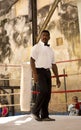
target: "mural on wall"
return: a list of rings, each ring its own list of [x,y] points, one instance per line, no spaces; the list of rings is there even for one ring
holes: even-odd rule
[[[73,50],[71,50],[75,56],[76,54],[75,50],[76,48],[76,44],[80,43],[79,30],[78,14],[78,12],[77,5],[72,2],[68,2],[70,3],[62,3],[64,4],[60,3],[60,11],[58,6],[58,8],[59,12],[58,10],[58,16],[59,14],[60,18],[58,22],[58,27],[57,25],[58,28],[65,37],[66,40],[67,38],[67,40],[70,44],[70,48]]]
[[[12,19],[10,19],[12,14],[9,14],[8,17],[2,20],[0,26],[0,63],[4,63],[9,64],[9,63],[14,64],[20,64],[29,60],[29,55],[30,49],[32,45],[32,39],[31,41],[32,32],[32,28],[31,23],[28,19],[28,14],[26,15],[19,16]],[[77,46],[79,46],[79,32],[78,15],[77,6],[75,3],[70,1],[68,3],[67,0],[65,1],[67,2],[63,1],[59,2],[58,6],[57,6],[55,11],[49,23],[48,24],[47,29],[51,32],[52,36],[52,42],[50,42],[51,45],[55,47],[56,46],[60,46],[64,44],[64,42],[66,42],[68,47],[65,49],[65,52],[61,51],[62,47],[61,46],[59,52],[58,50],[58,55],[57,60],[59,56],[60,58],[60,53],[64,55],[66,57],[62,57],[59,59],[64,58],[66,58],[61,60],[64,60],[70,58],[79,57],[76,48],[77,50]],[[50,4],[40,8],[37,13],[38,23],[38,32],[39,32],[48,13],[52,5],[52,3]],[[57,39],[61,39],[62,43],[56,44]],[[62,34],[63,38],[63,39],[60,37]],[[15,2],[18,0],[12,0]],[[11,11],[13,9],[10,9],[10,13]],[[52,34],[56,33],[55,34],[55,35]],[[15,12],[15,7],[14,10]],[[67,53],[66,51],[67,48]],[[66,52],[66,56],[65,54]],[[68,57],[67,55],[68,53]],[[78,65],[80,65],[79,63]],[[60,36],[59,35],[60,33]]]
[[[77,1],[75,0],[74,1],[64,2],[62,3],[61,1],[58,7],[58,16],[60,17],[57,25],[58,30],[60,30],[60,31],[64,36],[68,43],[68,49],[69,59],[75,58],[76,59],[81,59],[80,48],[81,50],[80,39],[80,34],[79,25],[78,12]],[[81,60],[77,61],[78,70],[79,70],[81,65],[81,61],[79,61]]]
[[[10,17],[10,16],[2,21],[1,20],[0,33],[0,39],[5,39],[6,36],[6,44],[2,44],[0,48],[2,49],[0,49],[2,52],[0,54],[0,62],[4,63],[5,60],[8,56],[8,63],[15,63],[16,61],[14,60],[15,50],[17,51],[17,47],[19,50],[19,47],[23,46],[24,49],[27,49],[28,46],[31,45],[31,35],[32,31],[31,22],[29,22],[28,17],[28,15],[16,17],[13,19],[8,18]],[[57,17],[56,19],[52,17],[52,21],[51,19],[47,27],[50,31],[55,29],[57,26],[57,30],[59,30],[61,35],[62,34],[63,34],[65,39],[69,42],[67,43],[71,45],[70,46],[68,49],[69,56],[71,57],[70,53],[73,53],[73,55],[76,55],[76,49],[75,51],[76,45],[80,42],[79,39],[79,29],[78,18],[78,14],[77,5],[73,2],[66,2],[62,1],[64,2],[59,2],[59,4],[56,9],[57,11],[58,21],[56,21]],[[39,32],[48,13],[52,5],[50,4],[51,5],[47,5],[39,9],[38,10],[38,14],[37,19],[38,17],[38,32]],[[18,1],[16,0],[12,0],[11,4],[12,3]],[[2,46],[6,46],[4,48],[4,50]],[[6,31],[6,34],[3,33]],[[3,42],[2,40],[1,43]],[[18,61],[21,62],[23,61]],[[13,62],[12,60],[13,58]]]
[[[0,33],[0,61],[2,64],[7,56],[10,62],[11,49],[9,41],[9,36],[8,38],[6,30],[4,30],[2,29]]]
[[[54,14],[51,19],[47,27],[47,29],[51,30],[50,31],[50,33],[52,29],[54,33],[57,33],[54,35],[60,35],[55,37],[53,36],[51,37],[54,37],[57,41],[57,37],[58,38],[62,36],[65,41],[63,42],[67,42],[68,46],[67,44],[68,48],[67,49],[69,57],[68,58],[71,59],[76,57],[77,59],[77,57],[80,58],[80,54],[79,56],[80,53],[77,53],[78,50],[80,45],[80,35],[79,28],[78,13],[77,4],[76,0],[72,1],[71,0],[67,1],[68,0],[64,0],[60,2],[59,3],[54,13]],[[40,29],[45,19],[47,14],[46,12],[47,11],[49,11],[51,6],[50,4],[50,6],[46,6],[45,9],[44,7],[37,12],[39,12],[38,15],[39,29]],[[46,13],[41,12],[44,11],[44,12]],[[44,9],[45,11],[46,8],[46,10],[45,12]],[[56,29],[57,27],[57,31]],[[67,59],[67,57],[65,58]],[[58,33],[59,32],[61,33]]]
[[[9,12],[9,11],[11,8],[18,0],[0,0],[0,16],[4,15]]]
[[[4,11],[8,12],[8,15],[6,17],[2,17],[2,12],[0,12],[0,59],[0,64],[5,64],[4,69],[4,71],[1,66],[0,69],[0,78],[7,78],[7,79],[11,78],[16,80],[9,80],[9,82],[5,82],[4,80],[0,81],[0,85],[7,86],[5,85],[19,86],[20,84],[20,80],[17,81],[17,79],[20,79],[20,69],[13,68],[7,67],[7,64],[21,64],[25,62],[29,61],[30,55],[30,51],[32,44],[32,25],[28,18],[28,13],[27,15],[19,15],[18,17],[18,12],[22,12],[18,10],[17,15],[17,16],[14,17],[15,11],[15,5],[14,8],[10,8],[14,5],[14,3],[18,1],[22,1],[17,5],[19,6],[18,8],[19,9],[21,10],[22,6],[20,6],[19,7],[20,3],[24,3],[23,2],[23,0],[0,0],[0,6],[2,1],[3,3],[3,7],[8,7],[4,3],[7,2],[11,2],[10,4],[8,9],[0,10],[1,11],[3,11],[3,15],[4,15]],[[75,1],[78,1],[76,0],[61,0],[56,8],[54,13],[50,20],[50,21],[47,26],[47,29],[50,31],[51,35],[50,43],[53,48],[54,46],[54,48],[56,55],[56,60],[58,61],[62,61],[74,59],[80,59],[81,57],[81,52],[80,54],[81,47],[80,42],[79,29],[78,14],[77,5]],[[54,0],[45,0],[47,1],[45,2],[50,1],[49,4],[47,4],[38,9],[37,16],[38,32],[38,34],[46,18]],[[79,60],[77,63],[71,62],[71,64],[69,63],[64,64],[60,64],[58,68],[59,68],[59,73],[61,74],[63,73],[63,69],[66,69],[67,71],[67,76],[69,72],[74,74],[76,70],[77,73],[79,69],[80,70],[81,63]],[[80,83],[80,77],[76,75],[75,76],[77,77],[70,76],[69,81],[67,84],[68,88],[72,88],[73,85],[73,89],[78,87],[79,89]],[[63,82],[62,81],[62,90],[64,86]],[[16,12],[17,10],[18,9],[16,7]],[[11,3],[12,3],[13,3],[12,6]],[[44,0],[39,0],[42,1]],[[69,75],[67,78],[68,79]],[[13,11],[13,15],[12,13]],[[68,71],[67,69],[68,67]]]
[[[3,20],[1,24],[0,31],[0,51],[1,49],[0,56],[0,62],[3,63],[4,63],[5,59],[8,58],[8,61],[6,62],[10,63],[12,61],[12,57],[13,59],[15,54],[14,48],[16,51],[16,49],[20,50],[18,49],[22,46],[24,49],[28,47],[30,45],[28,44],[32,45],[31,44],[30,42],[29,44],[29,39],[31,35],[31,23],[28,23],[27,21],[28,17],[26,16],[20,16],[22,17],[18,17],[12,20],[6,19],[8,20]]]
[[[4,38],[7,37],[8,41],[7,40],[5,45],[3,45],[2,40],[0,41],[1,43],[1,48],[0,59],[0,63],[12,63],[17,64],[17,63],[19,64],[28,60],[29,60],[29,53],[27,56],[27,51],[28,47],[29,47],[33,44],[31,43],[32,27],[31,23],[28,19],[28,15],[25,15],[13,18],[12,20],[11,18],[11,14],[9,14],[7,18],[6,18],[1,21],[0,30],[0,38],[2,39],[6,39]],[[50,7],[50,5],[46,5],[46,6],[41,8],[41,9],[38,10],[38,29],[39,31],[41,27],[47,14],[48,14]],[[53,20],[53,24],[52,22],[49,26],[49,29],[54,26],[54,22]],[[23,54],[23,58],[21,52],[21,50]],[[5,35],[4,33],[5,31],[6,33]],[[2,46],[4,46],[4,49],[3,48]],[[9,47],[6,46],[10,45],[9,46]],[[4,51],[5,48],[6,51]],[[44,14],[43,12],[44,10]],[[4,36],[2,35],[4,34]]]

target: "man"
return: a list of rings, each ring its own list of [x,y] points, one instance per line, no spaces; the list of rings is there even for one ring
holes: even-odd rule
[[[1,99],[1,109],[0,107],[1,111],[0,109],[1,113],[0,111],[0,117],[5,117],[9,116],[9,107],[6,105],[8,105],[8,101],[3,99],[2,101]]]
[[[78,101],[78,97],[77,96],[73,96],[72,99],[72,104],[68,105],[68,109],[69,115],[74,116],[81,116],[81,102]]]
[[[51,80],[51,75],[50,68],[52,68],[54,75],[55,73],[56,78],[57,86],[60,87],[60,82],[58,74],[58,70],[56,64],[55,65],[54,53],[53,51],[49,46],[48,42],[50,38],[50,34],[48,30],[43,30],[41,34],[41,41],[40,39],[39,43],[34,46],[33,47],[31,51],[31,55],[30,62],[32,70],[34,81],[37,85],[37,92],[38,90],[39,94],[37,94],[35,105],[32,111],[33,115],[34,118],[39,121],[42,120],[47,121],[54,120],[56,119],[53,119],[49,118],[49,116],[48,107],[51,96],[51,85],[52,87]]]

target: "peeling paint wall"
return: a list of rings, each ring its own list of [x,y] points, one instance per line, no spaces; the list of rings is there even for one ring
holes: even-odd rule
[[[0,61],[1,63],[12,64],[21,64],[24,62],[29,61],[31,45],[32,45],[32,31],[31,22],[29,22],[28,17],[28,1],[26,0],[19,0],[12,8],[3,21],[0,27],[0,34],[3,35],[5,30],[7,32],[4,36],[0,36],[3,38],[1,39],[6,39],[6,45],[5,43],[3,48],[1,45]],[[70,1],[62,1],[57,7],[53,15],[48,24],[47,28],[50,32],[51,34],[51,38],[49,42],[54,49],[56,54],[56,61],[61,61],[75,59],[80,59],[81,56],[80,51],[80,40],[79,31],[78,12],[77,5],[76,3],[69,0]],[[40,31],[41,26],[42,26],[45,19],[50,9],[53,2],[53,0],[50,1],[50,0],[43,2],[43,0],[39,1],[37,1],[38,9],[38,17],[37,15],[38,21],[38,30]],[[62,64],[63,67],[59,68],[61,74],[62,73],[64,68],[73,72],[75,70],[70,67],[67,66],[69,65]],[[77,63],[76,61],[75,67],[77,68],[76,70],[77,72],[79,68],[80,70],[80,61],[78,61]],[[58,66],[60,66],[59,63]],[[8,42],[7,40],[8,38]],[[62,44],[61,42],[62,40]],[[60,54],[61,52],[61,56]]]
[[[26,0],[19,0],[16,4],[15,6],[16,10],[16,17],[19,16],[23,15],[27,15],[28,13],[28,1]]]
[[[26,0],[19,0],[12,8],[2,21],[0,28],[0,36],[1,40],[0,41],[0,63],[11,64],[22,64],[25,62],[29,61],[30,56],[30,52],[32,44],[32,29],[31,22],[29,22],[28,17],[28,1]],[[55,52],[55,54],[56,62],[60,61],[64,61],[77,59],[81,59],[81,54],[80,49],[81,51],[80,38],[79,22],[78,15],[78,10],[76,2],[76,0],[63,0],[57,7],[47,26],[47,28],[50,32],[51,36],[51,38],[49,42],[50,44],[53,48]],[[59,64],[57,64],[59,69],[59,74],[64,74],[63,69],[67,73],[68,77],[66,77],[67,81],[67,89],[80,89],[81,80],[81,75],[79,75],[81,72],[81,61],[79,60],[80,61],[70,62],[63,62]],[[37,16],[38,22],[37,20],[38,27],[38,31],[40,31],[42,25],[46,17],[47,16],[53,2],[53,0],[47,0],[45,1],[41,0],[37,0],[38,10]],[[9,67],[6,72],[10,75],[11,78],[19,79],[20,77],[20,70],[15,68],[11,68]],[[12,85],[19,85],[20,81],[15,80],[15,83],[14,81],[10,81],[11,86]],[[64,89],[64,79],[60,77],[62,84],[61,89]],[[4,69],[4,73],[1,67],[0,68],[1,74],[5,75],[5,66]],[[55,83],[55,79],[53,79],[53,86]],[[57,90],[57,88],[53,88],[53,90]],[[8,33],[4,34],[5,30]],[[4,44],[3,45],[3,41],[5,40]],[[59,100],[59,95],[58,98]]]
[[[78,11],[79,23],[80,35],[80,44],[81,42],[81,12],[80,14],[81,6],[81,0],[79,0],[77,1]]]

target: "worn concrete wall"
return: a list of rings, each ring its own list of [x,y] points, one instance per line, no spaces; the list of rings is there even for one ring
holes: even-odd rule
[[[16,3],[15,8],[16,6],[16,16],[27,15],[28,13],[28,1],[26,0],[20,0]]]
[[[5,47],[1,47],[0,60],[1,63],[12,64],[21,64],[24,62],[29,61],[30,51],[32,43],[32,31],[31,22],[28,21],[28,1],[26,0],[19,0],[12,8],[8,14],[6,15],[7,19],[3,20],[2,23],[2,27],[0,27],[0,30],[4,32],[5,29],[7,32],[8,33],[2,36],[1,35],[2,39],[6,39],[6,44],[2,45]],[[48,28],[51,34],[51,38],[49,42],[54,49],[56,54],[56,61],[60,61],[76,59],[80,59],[81,56],[80,51],[80,39],[78,15],[78,11],[76,1],[72,0],[64,0],[66,1],[63,0],[62,3],[59,3],[49,23],[48,22],[47,30]],[[53,0],[50,1],[50,0],[45,1],[41,0],[42,1],[38,0],[37,2],[38,12],[38,29],[40,30],[41,27],[50,9],[53,2]],[[80,61],[79,61],[75,63],[73,62],[69,63],[58,64],[60,73],[63,73],[63,69],[66,69],[67,73],[72,72],[72,73],[80,71]],[[62,67],[59,66],[61,65]],[[10,71],[11,73],[11,68]]]
[[[81,74],[80,76],[81,70],[81,62],[80,60],[78,61],[75,59],[81,59],[81,55],[80,50],[81,50],[80,39],[79,16],[78,18],[79,11],[77,7],[77,1],[75,0],[63,0],[57,7],[47,26],[47,28],[50,32],[51,36],[51,38],[49,42],[50,44],[53,48],[55,52],[55,54],[56,62],[61,61],[66,61],[70,60],[72,62],[66,62],[58,63],[59,74],[64,74],[64,69],[68,76],[66,80],[67,89],[80,89],[81,80]],[[6,16],[7,19],[3,20],[1,25],[0,28],[0,35],[2,39],[6,39],[6,44],[4,44],[4,48],[2,43],[1,41],[0,52],[0,63],[13,64],[22,64],[25,62],[29,61],[30,56],[30,52],[32,44],[32,29],[31,22],[28,21],[28,1],[26,0],[19,0],[13,7],[10,11]],[[38,17],[37,15],[38,20],[37,22],[39,31],[51,7],[53,0],[47,0],[45,1],[41,0],[37,0],[38,10]],[[10,74],[11,78],[19,79],[20,77],[20,70],[17,68],[9,68],[11,67],[7,68],[7,72]],[[18,85],[20,84],[20,80],[13,80],[9,82],[14,85]],[[65,102],[63,96],[58,95],[58,96],[53,98],[60,100],[59,101]],[[60,78],[62,84],[60,89],[64,89],[64,77]],[[1,36],[4,31],[5,29],[8,33],[2,36]],[[0,66],[1,73],[5,74]],[[53,79],[53,86],[55,83],[55,79]],[[57,88],[53,87],[53,90],[58,90]],[[75,60],[76,60],[76,61],[72,61]]]
[[[80,12],[81,8],[81,0],[79,0],[77,1],[78,11],[79,23],[80,35],[80,44],[81,42],[81,16]]]

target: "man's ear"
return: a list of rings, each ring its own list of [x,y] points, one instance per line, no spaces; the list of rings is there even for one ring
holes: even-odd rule
[[[50,41],[50,37],[49,35],[49,39]]]

